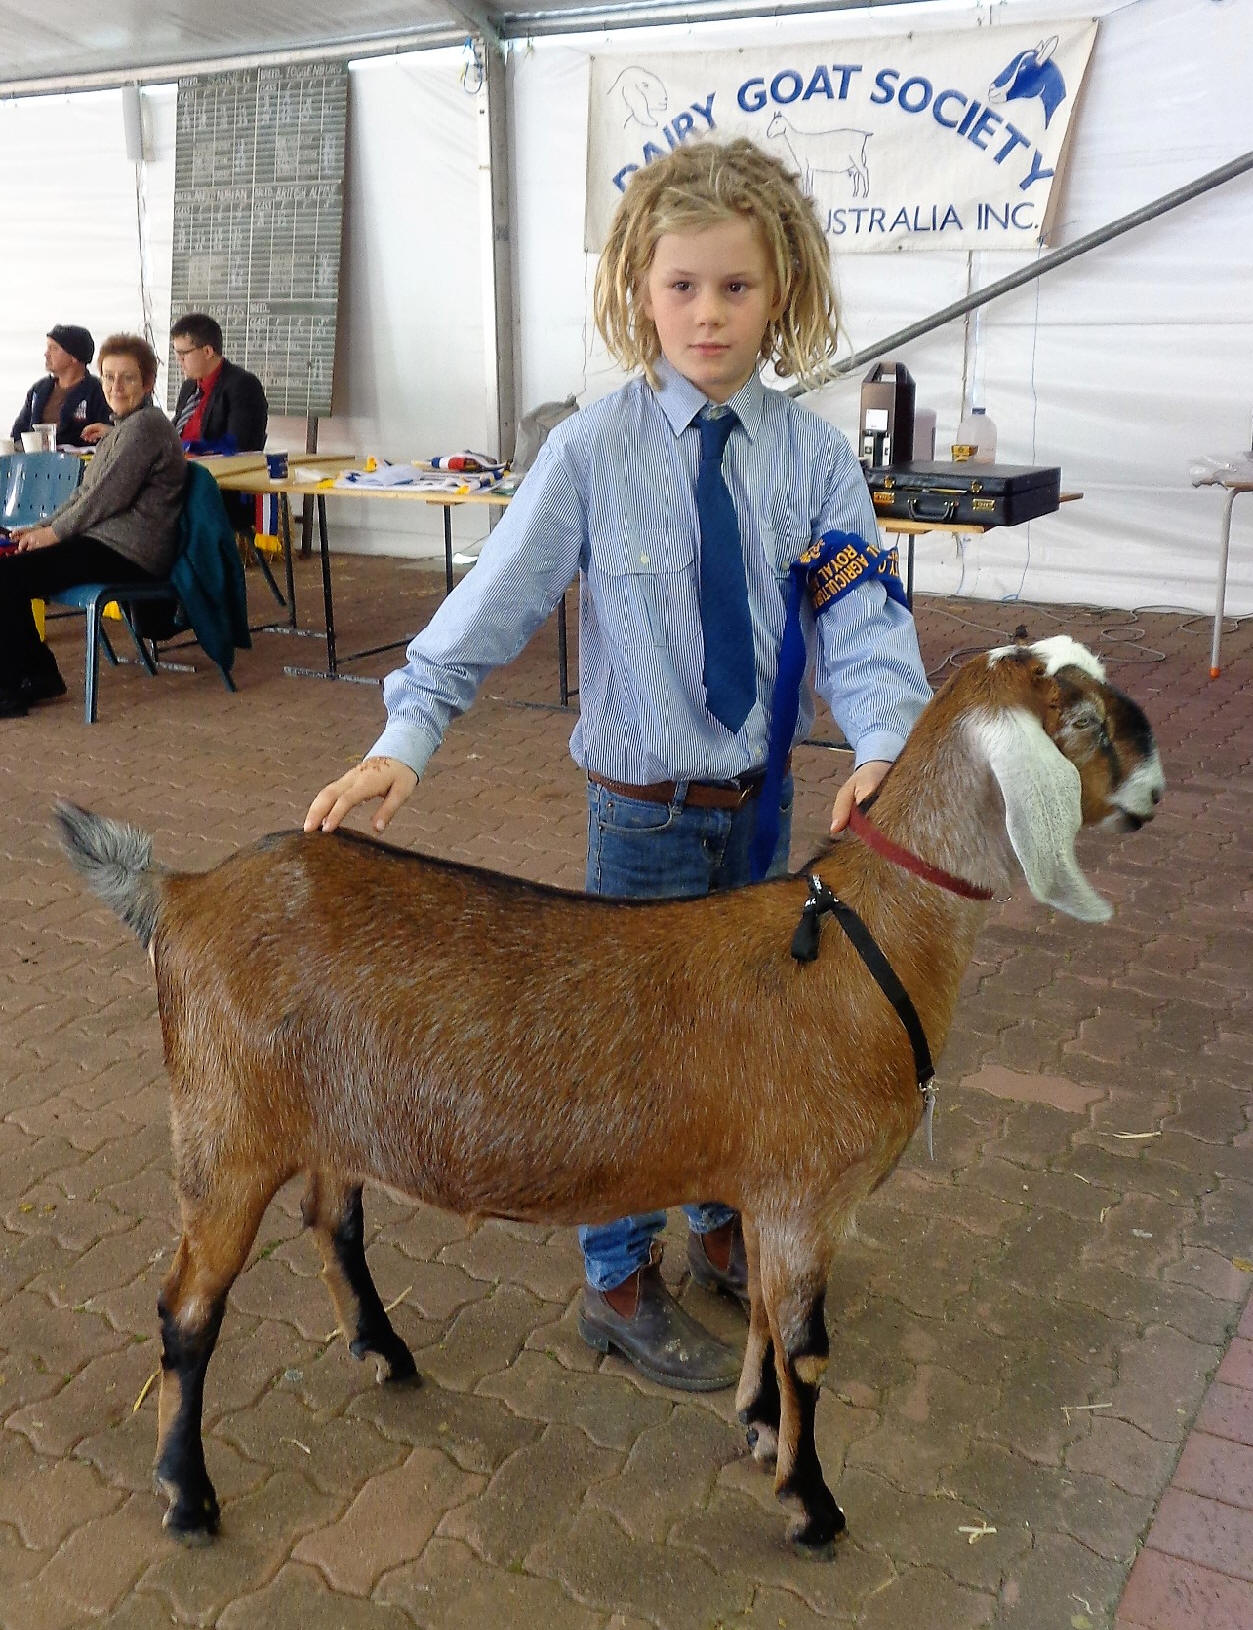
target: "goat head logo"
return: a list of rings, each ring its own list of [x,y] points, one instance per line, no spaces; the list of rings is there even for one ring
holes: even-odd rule
[[[1058,35],[1038,42],[1037,47],[1017,53],[990,84],[987,94],[989,104],[1002,104],[1010,101],[1040,98],[1044,109],[1044,121],[1046,129],[1052,116],[1065,100],[1068,93],[1064,77],[1052,57],[1058,43]]]

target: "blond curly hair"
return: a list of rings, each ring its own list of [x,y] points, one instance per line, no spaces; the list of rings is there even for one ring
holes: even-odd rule
[[[659,238],[665,234],[695,232],[739,216],[757,225],[780,293],[780,315],[768,324],[759,353],[781,377],[797,376],[803,384],[819,381],[836,354],[840,316],[827,243],[812,199],[801,191],[798,177],[746,138],[688,144],[636,171],[628,182],[597,267],[594,290],[594,320],[608,350],[625,369],[642,368],[654,388],[658,382],[654,366],[662,352],[656,327],[641,307],[644,283]]]

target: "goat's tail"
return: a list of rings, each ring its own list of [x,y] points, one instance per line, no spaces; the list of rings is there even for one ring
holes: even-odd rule
[[[152,862],[152,837],[129,824],[108,819],[59,799],[54,808],[62,845],[72,865],[86,880],[90,888],[104,900],[136,934],[146,950],[156,930],[160,901],[160,881],[166,870]]]

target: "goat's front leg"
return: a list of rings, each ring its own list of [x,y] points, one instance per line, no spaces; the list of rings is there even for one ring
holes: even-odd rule
[[[798,1510],[788,1538],[811,1554],[825,1552],[846,1526],[845,1517],[824,1480],[814,1435],[815,1407],[829,1354],[824,1308],[830,1251],[817,1248],[807,1251],[791,1235],[786,1245],[770,1239],[763,1229],[760,1250],[761,1289],[770,1322],[780,1396],[780,1422],[775,1491],[781,1502]]]
[[[229,1288],[244,1265],[266,1206],[282,1180],[278,1177],[270,1187],[252,1181],[217,1186],[208,1200],[195,1200],[182,1190],[183,1231],[172,1267],[164,1282],[158,1303],[162,1340],[155,1483],[169,1503],[162,1523],[173,1535],[189,1543],[206,1543],[219,1527],[219,1505],[203,1458],[202,1419],[205,1374],[221,1327]]]
[[[749,1216],[741,1215],[746,1251],[750,1300],[750,1322],[744,1362],[736,1397],[737,1415],[746,1430],[747,1442],[755,1460],[762,1466],[774,1466],[777,1454],[780,1417],[780,1400],[769,1321],[761,1292],[759,1261],[758,1230]]]
[[[368,1269],[364,1247],[362,1186],[330,1174],[312,1173],[302,1203],[302,1218],[314,1233],[323,1259],[323,1275],[352,1354],[359,1359],[374,1354],[379,1381],[417,1381],[418,1373],[412,1354],[391,1324]]]

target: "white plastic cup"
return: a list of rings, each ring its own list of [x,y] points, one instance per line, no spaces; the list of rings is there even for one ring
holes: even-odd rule
[[[57,424],[39,424],[21,434],[21,438],[23,450],[28,453],[56,451]]]

